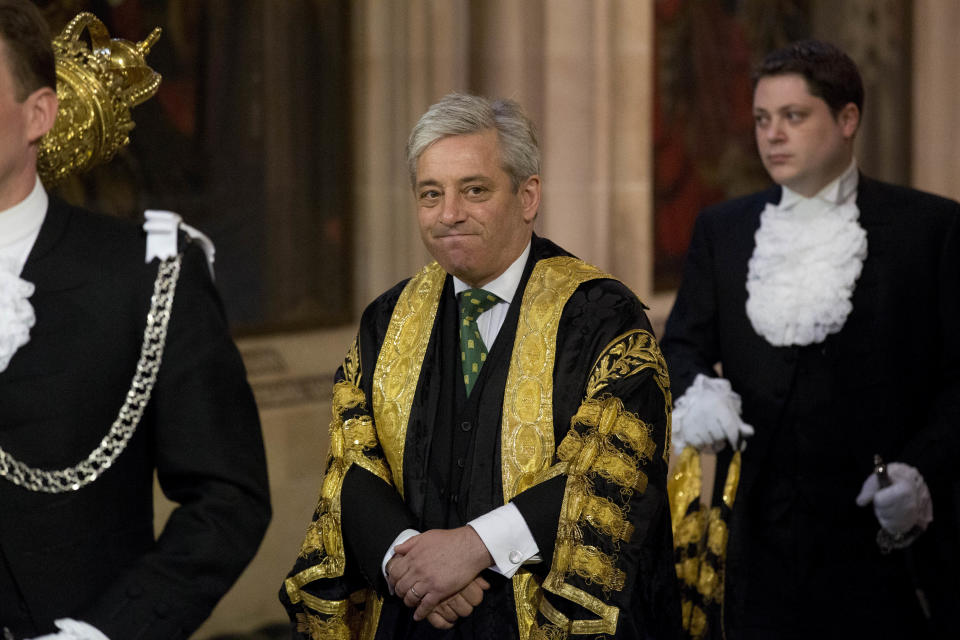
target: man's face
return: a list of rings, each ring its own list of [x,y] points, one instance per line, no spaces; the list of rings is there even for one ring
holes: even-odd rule
[[[533,221],[540,201],[540,176],[528,177],[516,192],[513,188],[510,178],[501,166],[498,136],[494,129],[473,134],[449,136],[436,141],[421,154],[418,160],[415,191],[421,237],[428,251],[446,271],[474,287],[482,287],[503,273],[522,252],[531,237]]]
[[[808,197],[813,196],[848,167],[852,158],[852,142],[859,120],[859,109],[850,102],[834,117],[825,101],[809,93],[807,82],[801,75],[791,73],[764,77],[758,81],[754,95],[755,132],[759,154],[766,169],[775,182]]]
[[[0,37],[0,211],[15,204],[26,195],[21,188],[25,180],[24,176],[30,171],[35,162],[35,153],[31,151],[30,137],[28,132],[29,112],[29,104],[17,100],[18,87],[12,74],[7,46]],[[33,188],[32,173],[29,187]]]

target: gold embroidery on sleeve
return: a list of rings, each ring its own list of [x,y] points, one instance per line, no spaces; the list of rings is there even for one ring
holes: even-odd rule
[[[646,369],[653,369],[654,378],[664,397],[664,408],[667,419],[666,438],[663,455],[665,462],[669,462],[669,454],[671,446],[671,434],[670,423],[672,403],[668,373],[665,360],[653,335],[644,330],[631,330],[611,342],[598,359],[594,366],[594,371],[587,384],[587,398],[595,397],[613,381],[627,377]]]
[[[632,536],[634,526],[625,519],[622,509],[609,500],[598,496],[586,495],[580,514],[581,518],[590,524],[596,529],[604,533],[615,540],[629,541]]]
[[[365,396],[359,386],[362,374],[359,352],[359,342],[355,340],[342,365],[344,379],[334,385],[329,429],[330,439],[330,452],[326,473],[323,480],[314,519],[308,527],[300,552],[302,558],[314,558],[312,565],[285,580],[285,589],[292,604],[301,604],[308,610],[297,614],[298,629],[314,638],[346,639],[359,635],[361,621],[357,605],[363,602],[365,590],[353,595],[350,600],[325,600],[306,591],[304,587],[314,581],[342,576],[345,570],[345,558],[340,517],[340,498],[343,480],[350,465],[356,464],[375,474],[386,482],[391,483],[390,474],[383,459],[369,454],[378,444],[372,418],[365,413],[345,418],[347,412],[365,408]]]
[[[296,613],[298,633],[307,633],[312,640],[350,640],[351,636],[350,629],[342,618],[338,616],[332,617],[326,619],[306,613]]]
[[[597,360],[587,386],[587,395],[571,422],[571,428],[558,447],[557,456],[568,464],[568,475],[551,570],[544,581],[544,589],[575,602],[598,616],[589,633],[615,634],[619,611],[566,581],[567,575],[576,574],[589,583],[600,584],[604,590],[622,590],[626,575],[617,566],[620,540],[629,540],[632,528],[628,530],[626,514],[632,493],[646,491],[647,477],[641,468],[643,461],[651,461],[656,451],[656,444],[652,437],[652,428],[626,409],[618,398],[604,393],[614,381],[652,368],[653,376],[665,398],[665,410],[669,426],[669,381],[663,359],[651,334],[641,330],[633,330],[618,337],[607,346]],[[584,522],[612,540],[613,556],[583,542],[582,527]],[[603,478],[620,486],[621,505],[594,494],[593,484],[596,478]],[[544,603],[548,603],[544,597],[539,611],[554,625],[560,622]],[[574,622],[570,634],[577,633]]]

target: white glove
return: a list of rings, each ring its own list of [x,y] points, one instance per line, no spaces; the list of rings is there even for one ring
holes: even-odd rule
[[[37,637],[32,640],[109,640],[109,638],[90,624],[68,618],[59,619],[54,622],[55,626],[60,629],[60,632]]]
[[[679,454],[688,444],[703,452],[715,452],[723,449],[727,442],[736,448],[739,438],[752,436],[755,430],[741,420],[741,398],[732,388],[729,381],[723,378],[716,378],[698,374],[693,383],[680,398],[675,401],[672,419],[672,438],[675,450]]]
[[[857,504],[862,507],[872,502],[877,519],[882,528],[895,535],[902,535],[910,531],[916,526],[922,531],[932,522],[932,502],[927,484],[917,469],[904,463],[893,462],[886,465],[891,484],[884,488],[880,488],[878,476],[874,472],[866,479],[856,500]]]

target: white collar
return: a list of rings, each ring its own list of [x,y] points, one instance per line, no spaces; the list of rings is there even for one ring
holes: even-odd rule
[[[855,162],[849,168],[812,198],[805,198],[786,188],[780,204],[768,203],[760,218],[760,226],[755,234],[755,248],[748,264],[746,313],[756,331],[774,346],[803,345],[822,342],[829,335],[841,331],[852,308],[851,300],[868,248],[866,231],[860,226],[856,195],[858,177]]]
[[[34,188],[26,198],[12,207],[0,212],[0,246],[12,245],[32,234],[36,234],[42,224],[46,214],[49,198],[38,176]]]
[[[504,273],[482,287],[485,290],[496,295],[504,302],[511,303],[521,280],[524,268],[532,245],[529,241],[527,246],[517,259],[510,265]],[[454,292],[458,294],[472,287],[453,275]]]
[[[820,200],[826,205],[835,206],[843,204],[856,195],[859,179],[859,173],[855,157],[846,170],[839,176],[829,183],[810,199],[785,186],[782,187],[782,195],[778,207],[782,210],[789,210],[800,202]]]

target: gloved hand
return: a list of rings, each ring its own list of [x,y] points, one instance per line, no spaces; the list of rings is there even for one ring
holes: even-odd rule
[[[917,527],[924,531],[932,520],[932,502],[927,484],[917,469],[905,463],[893,462],[887,465],[887,474],[891,482],[889,486],[881,488],[877,474],[873,473],[866,479],[856,500],[857,504],[862,507],[872,502],[877,519],[882,528],[895,535],[902,535]]]
[[[55,620],[54,624],[61,630],[57,633],[36,637],[31,640],[110,640],[104,634],[90,624],[68,618]]]
[[[688,445],[695,447],[699,452],[715,452],[721,450],[728,442],[735,447],[741,437],[748,437],[754,434],[754,429],[741,420],[741,400],[739,395],[733,391],[729,381],[723,378],[712,378],[699,373],[693,383],[680,398],[675,401],[672,422],[672,438],[675,450],[678,454]]]

